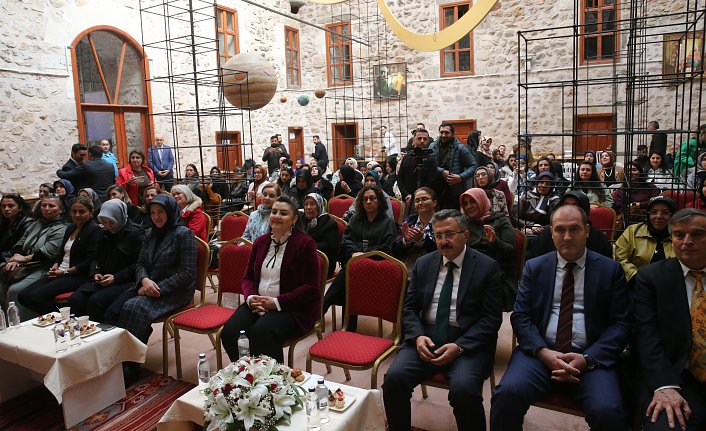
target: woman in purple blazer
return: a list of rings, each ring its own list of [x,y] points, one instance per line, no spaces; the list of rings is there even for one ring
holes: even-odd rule
[[[245,301],[236,311],[225,325],[222,332],[222,344],[232,362],[239,358],[237,343],[240,331],[244,329],[250,342],[250,355],[265,354],[283,363],[283,344],[288,340],[306,333],[311,330],[320,316],[321,304],[319,288],[321,274],[315,241],[296,227],[299,218],[296,206],[288,196],[283,195],[277,198],[272,207],[270,218],[271,233],[260,236],[255,241],[242,286]]]

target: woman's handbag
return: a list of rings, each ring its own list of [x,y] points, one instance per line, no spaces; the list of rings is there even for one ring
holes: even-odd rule
[[[41,266],[41,262],[28,262],[17,267],[11,270],[8,270],[5,263],[0,264],[0,277],[7,287],[22,280]]]

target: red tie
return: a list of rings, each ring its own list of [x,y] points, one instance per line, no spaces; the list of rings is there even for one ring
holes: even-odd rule
[[[565,273],[562,285],[562,289],[559,316],[556,337],[555,350],[560,352],[567,353],[571,351],[572,332],[573,320],[574,292],[574,280],[573,271],[576,266],[576,262],[568,262],[565,267]]]

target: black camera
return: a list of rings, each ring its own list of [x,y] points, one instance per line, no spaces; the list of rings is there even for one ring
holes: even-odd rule
[[[428,148],[423,148],[415,147],[414,146],[413,151],[414,156],[418,157],[422,157],[425,155],[429,155],[433,154],[433,150]]]

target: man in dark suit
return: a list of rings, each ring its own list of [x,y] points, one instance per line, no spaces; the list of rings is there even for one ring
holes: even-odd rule
[[[161,134],[155,134],[155,145],[148,149],[148,165],[153,171],[156,179],[160,186],[166,191],[170,191],[173,184],[173,170],[175,162],[174,155],[171,147],[165,145],[165,137]]]
[[[664,156],[667,150],[667,134],[659,131],[659,123],[656,121],[649,121],[647,127],[648,131],[652,132],[652,136],[650,145],[649,150],[650,155],[656,152]]]
[[[705,335],[706,298],[703,276],[706,266],[706,213],[696,209],[684,209],[674,213],[669,222],[675,258],[660,261],[641,268],[637,272],[633,304],[634,330],[634,345],[640,365],[641,381],[644,385],[644,407],[643,427],[645,431],[679,429],[693,431],[706,429],[706,342]]]
[[[511,320],[519,344],[512,354],[507,370],[492,396],[490,430],[521,431],[524,417],[530,405],[549,392],[559,392],[574,399],[580,406],[592,430],[627,430],[616,366],[617,362],[628,341],[629,329],[629,300],[624,274],[619,264],[586,248],[589,227],[587,215],[580,207],[566,205],[555,210],[550,221],[553,238],[557,251],[529,260],[525,266]]]
[[[411,410],[410,399],[415,386],[440,372],[444,374],[450,385],[449,398],[459,430],[484,430],[486,425],[482,396],[483,383],[492,370],[498,331],[502,322],[502,303],[501,270],[494,260],[465,246],[470,235],[464,218],[458,210],[442,210],[431,219],[438,250],[418,259],[413,271],[403,310],[404,343],[384,379],[383,390],[385,408],[390,431],[409,431],[411,424]]]
[[[77,143],[72,146],[70,159],[62,166],[61,171],[71,171],[84,161],[87,157],[87,146],[83,144]]]
[[[398,185],[402,198],[408,208],[413,208],[413,204],[412,199],[415,191],[422,186],[426,186],[436,189],[439,176],[437,170],[438,166],[435,155],[427,148],[429,145],[429,132],[423,129],[417,129],[413,138],[413,149],[405,154],[400,163],[401,163],[398,175]]]
[[[327,151],[325,145],[321,141],[319,135],[314,135],[313,138],[314,147],[314,151],[310,156],[316,160],[322,177],[327,170],[329,161]]]
[[[103,201],[107,200],[106,192],[108,187],[115,183],[115,172],[112,164],[102,159],[102,149],[98,146],[93,146],[88,149],[89,159],[70,171],[66,171],[58,170],[56,174],[60,178],[70,180],[77,191],[83,188],[92,188]]]

